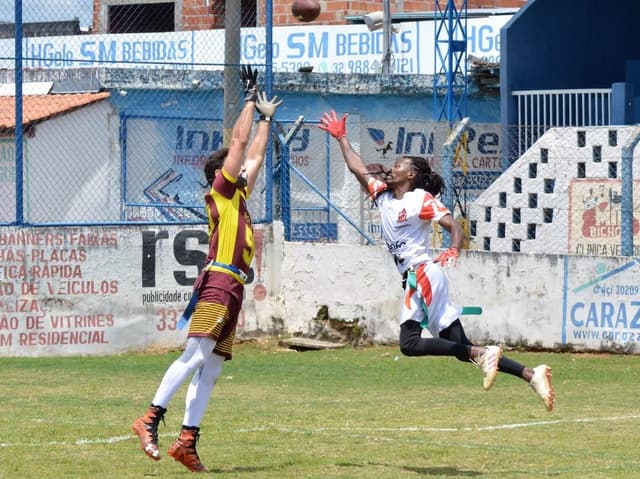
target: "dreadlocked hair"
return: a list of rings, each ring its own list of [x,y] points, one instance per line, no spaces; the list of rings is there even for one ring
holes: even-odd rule
[[[411,166],[416,173],[416,177],[413,183],[413,188],[421,188],[435,196],[441,194],[444,190],[444,182],[442,178],[439,174],[432,170],[429,164],[425,158],[416,156],[406,156],[405,158],[411,159]]]

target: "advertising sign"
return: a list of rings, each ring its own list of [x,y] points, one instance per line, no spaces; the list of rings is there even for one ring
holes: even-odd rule
[[[106,67],[111,68],[156,68],[221,70],[224,66],[225,36],[223,29],[156,33],[80,35],[57,37],[28,37],[23,40],[23,63],[25,68],[36,69],[84,68]],[[370,32],[364,24],[290,26],[273,28],[272,60],[275,72],[296,72],[301,66],[313,66],[315,72],[336,73],[381,73],[381,60],[385,52],[383,30]],[[392,35],[391,56],[391,72],[398,74],[435,74],[435,33],[433,20],[397,23],[398,31]],[[467,53],[491,62],[500,62],[500,28],[510,20],[511,15],[499,15],[482,18],[468,18],[467,23]],[[241,32],[241,63],[266,64],[265,30],[260,28],[244,28]],[[0,40],[0,68],[13,68],[14,42],[12,38]]]
[[[569,187],[569,252],[580,255],[611,256],[619,256],[621,251],[622,206],[621,180],[594,179],[571,180]],[[634,240],[634,256],[640,255],[640,247],[638,243],[640,236],[640,223],[635,215],[632,224]],[[633,212],[640,212],[640,181],[634,181],[634,187]]]
[[[640,271],[640,261],[634,258],[620,266],[611,267],[607,261],[582,263],[592,267],[591,271],[575,271],[575,266],[567,274],[568,281],[562,335],[563,344],[581,345],[587,349],[600,350],[637,350],[640,343],[640,285],[635,279]]]
[[[186,228],[182,226],[110,228],[96,227],[81,228],[3,228],[0,232],[0,357],[93,354],[106,354],[155,347],[173,347],[181,345],[185,339],[185,331],[177,329],[177,322],[191,297],[193,283],[209,252],[207,226]],[[263,246],[263,230],[256,228],[256,260],[257,273],[247,289],[256,301],[264,300],[266,293],[262,281],[260,264]],[[241,332],[245,326],[244,309],[240,315],[238,327]]]

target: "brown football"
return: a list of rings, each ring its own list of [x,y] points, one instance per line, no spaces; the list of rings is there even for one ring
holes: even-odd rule
[[[292,14],[298,21],[305,22],[310,22],[316,19],[320,15],[321,11],[321,6],[319,0],[294,0],[291,7]]]

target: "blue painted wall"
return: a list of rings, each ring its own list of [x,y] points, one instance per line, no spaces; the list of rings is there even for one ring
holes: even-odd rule
[[[625,104],[630,109],[628,122],[629,124],[640,123],[640,60],[636,59],[631,59],[627,61],[626,76],[626,84],[627,96]]]
[[[504,127],[517,124],[516,103],[510,92],[519,90],[586,88],[610,88],[614,82],[640,81],[636,74],[628,71],[628,60],[640,58],[640,42],[638,38],[638,21],[640,17],[640,0],[617,0],[613,2],[598,0],[532,0],[515,15],[501,30],[501,114]],[[632,122],[640,121],[640,109],[632,114]]]
[[[502,55],[503,87],[509,90],[573,88],[609,88],[613,82],[625,80],[626,59],[640,57],[640,42],[638,38],[638,19],[640,15],[640,2],[636,0],[617,0],[613,3],[600,0],[533,0],[519,11],[502,30]]]
[[[418,120],[433,121],[433,99],[431,95],[325,95],[280,91],[273,93],[285,100],[277,116],[282,120],[294,120],[302,114],[308,122],[319,120],[323,112],[334,109],[338,112],[346,112],[360,115],[365,121]],[[222,92],[218,90],[200,91],[170,90],[129,90],[124,97],[115,91],[111,99],[118,109],[129,114],[168,117],[176,117],[221,119],[223,115]],[[500,102],[498,97],[472,97],[467,100],[467,114],[475,123],[500,123]]]

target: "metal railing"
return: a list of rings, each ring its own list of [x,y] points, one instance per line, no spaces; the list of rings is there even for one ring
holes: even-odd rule
[[[518,156],[522,155],[545,131],[552,127],[579,126],[605,126],[611,124],[611,89],[577,89],[512,91],[517,103],[518,145]]]

